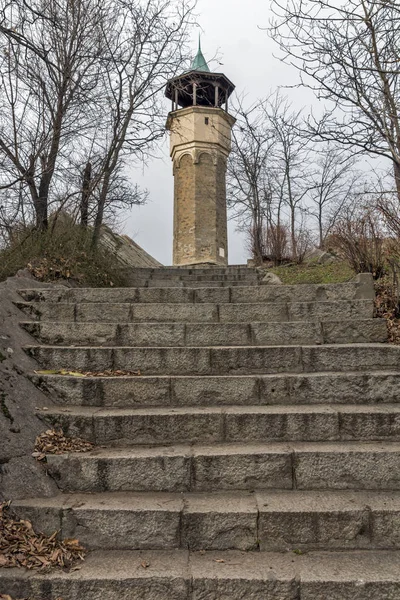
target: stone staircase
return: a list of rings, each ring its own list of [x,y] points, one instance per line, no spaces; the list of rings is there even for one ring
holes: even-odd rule
[[[40,530],[78,539],[92,552],[76,571],[27,574],[7,569],[0,573],[0,593],[40,600],[315,600],[400,600],[400,347],[386,345],[386,323],[373,317],[373,288],[370,276],[360,276],[353,282],[334,285],[263,285],[259,272],[243,267],[195,269],[169,268],[135,270],[131,278],[136,287],[124,289],[70,289],[22,290],[20,307],[30,318],[22,324],[38,343],[25,349],[45,369],[137,372],[141,374],[110,377],[40,375],[35,382],[57,399],[57,406],[38,412],[46,425],[62,426],[66,433],[93,441],[97,447],[88,454],[48,455],[46,467],[61,491],[57,497],[14,501],[14,508]]]

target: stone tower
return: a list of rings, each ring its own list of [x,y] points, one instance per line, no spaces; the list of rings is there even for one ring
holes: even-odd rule
[[[227,248],[226,171],[227,161],[231,148],[231,130],[235,120],[228,112],[228,100],[235,87],[224,74],[210,72],[199,43],[198,53],[189,71],[169,81],[166,90],[166,95],[172,102],[172,110],[168,115],[167,128],[171,134],[171,157],[173,162],[174,184],[174,232],[173,261],[174,265],[192,265],[199,264],[226,265],[228,261]]]

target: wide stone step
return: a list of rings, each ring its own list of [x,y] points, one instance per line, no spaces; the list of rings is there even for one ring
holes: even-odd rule
[[[63,491],[99,492],[112,491],[140,491],[191,492],[268,489],[335,490],[400,490],[400,443],[392,442],[369,443],[363,442],[297,443],[184,445],[162,446],[140,446],[128,448],[102,448],[83,454],[47,455],[47,469]]]
[[[219,276],[253,276],[259,274],[258,270],[244,265],[231,265],[223,267],[224,266],[188,267],[179,267],[169,266],[158,268],[131,268],[130,271],[133,277],[137,277],[143,279],[155,279],[160,278],[162,279],[169,278],[173,279],[178,278]]]
[[[255,273],[254,274],[224,275],[205,275],[179,276],[171,278],[164,277],[150,278],[130,277],[130,287],[170,287],[174,287],[178,288],[183,287],[193,288],[208,287],[251,286],[263,284],[262,277]]]
[[[157,280],[174,282],[181,281],[234,281],[247,280],[256,281],[263,278],[264,274],[251,269],[229,270],[216,270],[212,269],[206,270],[189,270],[181,272],[176,272],[172,273],[163,269],[162,271],[149,274],[134,270],[132,274],[132,279],[136,279],[144,281],[157,281]]]
[[[158,271],[154,271],[151,273],[140,270],[133,270],[130,278],[145,281],[155,281],[159,280],[175,282],[178,281],[222,281],[229,280],[233,281],[246,280],[256,280],[264,278],[264,272],[259,272],[254,269],[215,269],[204,269],[173,271],[165,269]]]
[[[291,373],[314,372],[363,371],[391,371],[400,369],[400,347],[381,344],[349,345],[338,345],[239,347],[167,347],[163,348],[151,347],[69,347],[47,346],[28,346],[24,349],[46,369],[64,369],[100,372],[107,370],[126,370],[147,375],[201,375]]]
[[[93,408],[89,407],[53,408],[37,413],[47,422],[56,428],[61,427],[66,434],[81,437],[98,445],[127,445],[189,443],[236,442],[245,443],[283,441],[350,441],[363,440],[367,441],[382,440],[400,441],[400,404],[376,405],[335,405],[262,406],[192,407],[132,409]]]
[[[245,600],[397,600],[400,596],[400,551],[378,551],[312,552],[301,555],[290,553],[272,553],[268,552],[248,553],[237,551],[190,552],[182,550],[144,551],[98,551],[91,553],[76,571],[26,572],[21,569],[2,569],[0,575],[0,593],[11,594],[16,598],[27,597],[54,600],[61,597],[65,600],[101,600]]]
[[[90,303],[42,302],[21,302],[16,305],[29,316],[43,321],[60,322],[118,323],[143,322],[172,322],[183,323],[188,322],[225,323],[272,322],[291,322],[321,320],[343,320],[372,319],[374,308],[372,300],[352,300],[354,301],[278,302],[233,304],[229,303],[216,304],[152,303],[114,303],[94,302]]]
[[[248,346],[316,344],[382,343],[387,341],[387,327],[385,319],[365,319],[354,321],[318,321],[281,323],[277,322],[229,323],[120,323],[76,323],[54,322],[23,322],[22,327],[42,343],[52,345],[99,346],[165,347],[170,346]]]
[[[219,276],[210,280],[198,278],[194,279],[193,278],[180,280],[162,279],[137,280],[137,279],[130,282],[132,287],[141,288],[190,288],[194,289],[201,288],[218,288],[244,286],[246,287],[260,285],[264,285],[261,281],[256,278],[240,278],[236,279],[226,278]]]
[[[218,494],[116,493],[62,495],[50,498],[36,498],[12,503],[20,518],[30,520],[36,530],[51,536],[56,530],[64,538],[77,538],[87,549],[142,550],[166,550],[170,549],[267,551],[377,549],[400,549],[400,492],[346,492],[260,491],[255,493],[235,492]]]
[[[83,303],[81,302],[144,303],[249,303],[304,301],[303,302],[374,299],[374,291],[371,279],[371,285],[366,285],[356,282],[337,284],[272,285],[193,289],[189,288],[68,288],[63,287],[47,289],[20,290],[19,294],[27,301],[39,301]]]
[[[73,406],[106,406],[118,408],[157,406],[209,406],[228,405],[323,404],[356,404],[395,403],[399,402],[400,372],[332,373],[232,376],[145,376],[85,377],[54,375],[32,375],[33,381],[45,391],[57,394],[56,400],[59,404]]]

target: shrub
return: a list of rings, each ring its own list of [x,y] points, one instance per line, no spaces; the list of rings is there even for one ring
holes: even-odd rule
[[[384,242],[384,234],[382,224],[378,214],[374,209],[361,209],[347,214],[337,222],[332,234],[329,239],[329,244],[339,256],[347,260],[356,273],[369,272],[373,274],[374,279],[378,279],[383,276],[385,269]]]
[[[32,228],[20,229],[14,233],[7,247],[0,251],[0,281],[16,274],[18,270],[26,268],[40,281],[49,282],[64,280],[73,282],[77,285],[84,285],[94,287],[123,286],[127,285],[124,275],[113,255],[105,251],[100,247],[92,249],[92,233],[67,219],[58,220],[49,230],[40,233]]]

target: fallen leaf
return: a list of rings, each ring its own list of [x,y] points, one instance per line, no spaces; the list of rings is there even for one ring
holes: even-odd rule
[[[69,452],[87,452],[93,449],[94,444],[80,438],[69,437],[65,436],[62,429],[49,429],[36,438],[33,455],[38,461],[42,461],[46,459],[46,454],[63,454]]]
[[[142,374],[140,370],[136,371],[122,370],[115,370],[93,371],[81,371],[77,370],[71,371],[64,369],[52,370],[40,370],[34,371],[35,374],[42,375],[58,375],[62,376],[83,377],[105,377],[128,376],[141,376]]]
[[[17,518],[10,508],[10,502],[0,504],[0,566],[5,568],[18,567],[29,569],[43,569],[51,567],[71,568],[77,560],[83,560],[85,555],[85,549],[80,545],[78,540],[61,540],[57,538],[58,531],[49,536],[40,533],[36,533],[30,521]],[[8,600],[9,596],[0,595],[0,600]]]

